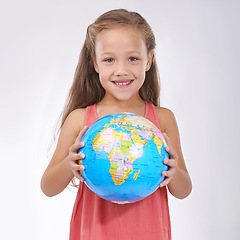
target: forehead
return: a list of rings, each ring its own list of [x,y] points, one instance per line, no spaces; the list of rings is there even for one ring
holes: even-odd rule
[[[111,29],[104,30],[97,34],[95,46],[96,51],[110,51],[116,49],[129,50],[129,49],[141,51],[145,51],[146,49],[146,44],[144,39],[142,35],[139,31],[140,30],[136,30],[131,27],[127,26],[123,26],[119,27],[115,27]]]

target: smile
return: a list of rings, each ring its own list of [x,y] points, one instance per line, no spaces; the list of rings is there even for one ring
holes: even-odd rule
[[[128,80],[130,81],[114,81],[115,84],[119,86],[125,86],[130,84],[133,80]]]

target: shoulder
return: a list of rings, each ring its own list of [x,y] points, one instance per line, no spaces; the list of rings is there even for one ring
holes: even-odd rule
[[[177,127],[176,119],[174,114],[170,109],[162,107],[155,107],[157,116],[158,118],[159,123],[161,127],[162,132],[168,132],[169,128]]]
[[[67,117],[65,121],[65,122],[74,121],[79,121],[80,119],[84,119],[85,117],[86,108],[79,108],[74,110],[67,116]]]
[[[76,132],[77,135],[84,126],[85,120],[85,115],[86,109],[84,108],[80,108],[72,111],[67,117],[62,127],[62,131],[66,131],[65,130],[72,132]]]
[[[62,160],[68,155],[70,146],[74,143],[77,137],[84,126],[85,113],[85,109],[76,109],[69,114],[64,122],[59,135],[57,146],[51,161],[51,164],[54,165]]]

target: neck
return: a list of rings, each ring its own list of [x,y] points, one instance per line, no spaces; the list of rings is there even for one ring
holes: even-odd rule
[[[103,99],[97,105],[97,113],[99,117],[100,118],[107,115],[112,114],[127,112],[129,112],[137,114],[143,116],[145,115],[145,101],[140,98],[137,100],[119,101],[107,101]]]

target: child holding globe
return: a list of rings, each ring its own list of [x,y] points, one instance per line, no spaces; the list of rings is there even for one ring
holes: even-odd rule
[[[155,58],[155,38],[150,27],[144,18],[137,13],[121,9],[106,12],[102,15],[92,24],[88,27],[85,41],[82,49],[68,100],[63,114],[60,134],[56,149],[50,162],[42,177],[41,186],[43,192],[48,196],[54,196],[63,191],[74,177],[80,180],[77,196],[72,215],[70,230],[70,239],[99,240],[117,239],[126,240],[134,239],[143,240],[147,239],[156,240],[166,240],[171,239],[171,232],[167,193],[167,188],[172,195],[181,199],[189,195],[192,187],[190,178],[185,165],[180,143],[178,128],[174,115],[170,110],[159,106],[159,80]],[[124,112],[131,112],[147,118],[160,128],[164,135],[167,145],[166,150],[169,154],[170,159],[164,159],[164,163],[168,166],[168,170],[161,174],[166,177],[157,190],[147,198],[135,203],[121,205],[109,202],[99,197],[86,186],[80,173],[84,169],[83,165],[78,165],[78,161],[84,159],[85,155],[77,152],[85,145],[81,140],[88,127],[100,118],[107,115]]]

